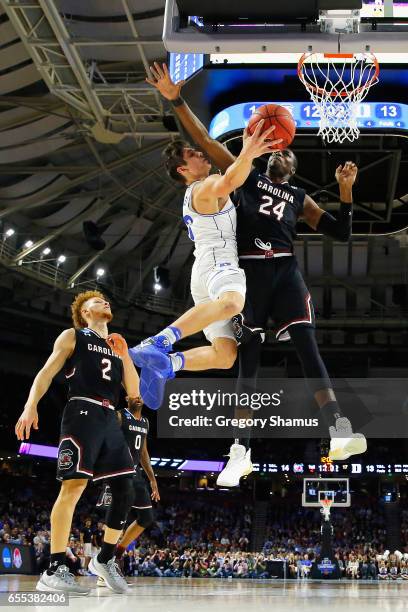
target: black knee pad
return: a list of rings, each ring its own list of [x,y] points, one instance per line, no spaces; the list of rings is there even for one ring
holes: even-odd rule
[[[145,529],[150,526],[153,522],[154,520],[154,516],[153,509],[151,508],[143,508],[141,509],[136,509],[137,515],[137,521],[138,525],[139,525]]]
[[[112,497],[111,504],[107,512],[106,519],[106,524],[108,528],[119,530],[123,529],[129,511],[132,505],[134,496],[133,479],[131,475],[123,477],[113,478],[109,480]]]

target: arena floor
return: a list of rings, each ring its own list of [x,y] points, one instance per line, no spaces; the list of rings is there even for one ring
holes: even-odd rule
[[[207,579],[135,578],[129,594],[125,596],[114,594],[106,588],[94,588],[89,596],[71,598],[69,608],[78,612],[109,611],[114,612],[132,608],[145,611],[160,612],[210,612],[247,612],[255,609],[259,612],[301,612],[316,612],[330,608],[330,612],[379,612],[396,612],[408,610],[408,583],[351,582],[347,581],[337,582],[263,580],[253,581],[247,580],[237,581]],[[36,579],[32,577],[10,576],[0,576],[0,591],[34,591]],[[84,578],[90,585],[95,584],[95,579]],[[14,610],[28,610],[20,606],[13,605]],[[46,606],[50,612],[59,608],[52,606]]]

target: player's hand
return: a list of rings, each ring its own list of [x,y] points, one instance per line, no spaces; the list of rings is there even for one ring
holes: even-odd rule
[[[262,118],[257,124],[255,130],[251,136],[247,127],[243,133],[243,145],[241,153],[253,159],[261,156],[267,153],[270,153],[274,146],[281,143],[283,139],[272,140],[270,138],[276,126],[272,126],[263,132],[262,131],[264,123]]]
[[[114,353],[119,356],[123,358],[128,355],[128,346],[125,339],[121,335],[116,333],[112,333],[106,338],[106,342]]]
[[[351,161],[347,161],[344,165],[339,165],[336,169],[335,177],[337,181],[341,187],[351,188],[355,182],[358,170],[357,166]]]
[[[38,414],[36,406],[26,405],[24,410],[17,422],[15,428],[15,433],[18,440],[24,441],[25,439],[29,439],[30,435],[31,428],[38,430]]]
[[[157,481],[155,479],[149,482],[152,490],[151,497],[152,500],[157,502],[160,501],[160,495],[158,489]]]
[[[146,82],[147,82],[158,90],[165,99],[172,100],[177,99],[180,95],[181,88],[185,82],[184,80],[177,83],[177,84],[173,82],[170,76],[167,65],[164,63],[161,65],[154,61],[154,65],[150,67],[152,78],[146,78]]]

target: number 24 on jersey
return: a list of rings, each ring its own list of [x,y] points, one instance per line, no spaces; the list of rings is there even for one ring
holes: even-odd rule
[[[273,198],[269,196],[265,195],[261,198],[264,202],[260,205],[259,209],[259,213],[261,213],[267,216],[274,214],[279,222],[283,218],[284,210],[286,205],[286,201],[282,201],[274,206],[273,205]]]

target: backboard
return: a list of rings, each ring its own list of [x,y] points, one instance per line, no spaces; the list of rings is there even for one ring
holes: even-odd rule
[[[333,507],[350,507],[351,502],[348,478],[305,478],[303,482],[302,507],[313,507],[320,508],[322,499],[326,498],[333,499]]]

